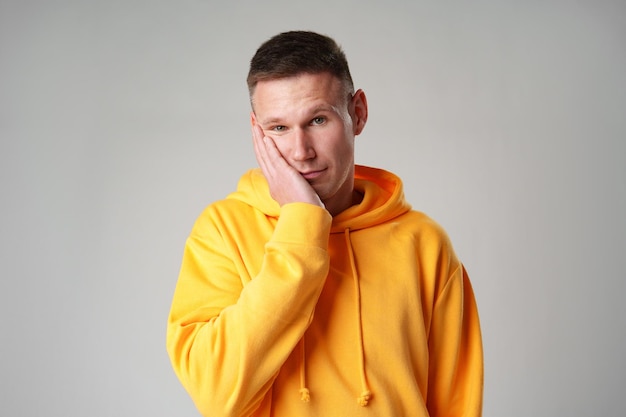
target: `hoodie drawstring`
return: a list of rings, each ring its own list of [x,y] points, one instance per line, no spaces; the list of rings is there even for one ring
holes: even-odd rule
[[[300,390],[299,390],[301,397],[302,402],[310,402],[310,392],[306,385],[306,375],[305,352],[305,345],[304,334],[300,342],[301,363],[300,366]]]
[[[344,234],[348,251],[354,280],[357,316],[358,344],[360,358],[360,372],[362,391],[360,395],[357,399],[358,404],[363,407],[367,406],[372,395],[368,385],[365,370],[365,360],[364,345],[362,325],[361,302],[360,282],[354,256],[350,235],[350,229],[346,227]]]
[[[358,339],[360,377],[361,381],[361,393],[357,399],[357,403],[363,407],[367,406],[372,396],[372,394],[369,388],[365,368],[365,358],[363,334],[362,324],[360,283],[350,236],[350,229],[346,228],[344,234],[352,271],[354,286],[356,306]],[[299,343],[300,354],[301,358],[300,365],[300,388],[299,393],[303,402],[310,402],[310,392],[306,385],[306,364],[305,337],[303,336]]]

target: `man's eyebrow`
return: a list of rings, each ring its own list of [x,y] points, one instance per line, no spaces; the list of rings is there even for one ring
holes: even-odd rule
[[[324,112],[331,112],[336,114],[343,119],[343,115],[339,108],[333,105],[329,104],[321,104],[306,111],[310,118],[314,118],[316,114]],[[258,119],[259,123],[263,126],[274,124],[280,124],[284,123],[284,117],[276,116],[269,116],[264,119]]]
[[[270,118],[259,120],[260,124],[263,125],[267,125],[271,124],[280,123],[281,121],[281,119],[277,117],[270,117]]]
[[[306,112],[312,117],[316,114],[323,112],[331,112],[336,113],[340,115],[339,109],[334,106],[325,104],[326,105],[321,105],[314,107]],[[281,123],[283,119],[278,116],[269,116],[268,118],[260,120],[261,124],[266,124]]]
[[[316,107],[312,109],[311,114],[313,114],[326,111],[327,112],[332,112],[339,113],[338,109],[334,106],[327,104],[325,105],[321,105]]]

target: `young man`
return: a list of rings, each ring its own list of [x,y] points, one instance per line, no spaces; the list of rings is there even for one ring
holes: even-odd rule
[[[168,324],[167,347],[175,371],[203,416],[390,416],[481,416],[483,367],[478,315],[470,282],[444,231],[424,214],[412,210],[404,199],[401,180],[390,172],[354,164],[354,140],[367,123],[368,109],[364,91],[354,89],[345,56],[334,40],[312,32],[288,32],[277,35],[262,45],[251,61],[248,82],[252,107],[251,119],[253,143],[260,169],[251,170],[241,178],[236,192],[208,207],[199,217],[187,241]]]

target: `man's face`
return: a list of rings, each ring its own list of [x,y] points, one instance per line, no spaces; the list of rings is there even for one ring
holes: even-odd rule
[[[364,94],[361,90],[352,97],[347,96],[340,80],[328,73],[306,74],[273,80],[262,81],[257,84],[252,98],[254,110],[252,116],[252,122],[260,125],[265,135],[273,139],[284,159],[308,181],[327,207],[344,209],[351,204],[354,178],[354,137],[362,131],[367,115],[367,107]]]

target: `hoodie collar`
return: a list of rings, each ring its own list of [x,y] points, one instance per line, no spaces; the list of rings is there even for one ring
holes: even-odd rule
[[[355,189],[363,195],[363,200],[358,204],[350,207],[334,217],[331,229],[331,233],[342,233],[348,228],[353,231],[373,226],[390,220],[406,212],[411,208],[404,198],[402,181],[395,174],[381,169],[357,165],[355,165]],[[260,168],[248,170],[240,179],[236,191],[227,197],[239,200],[256,208],[268,216],[273,217],[278,217],[280,212],[280,206],[270,195],[268,184]]]

